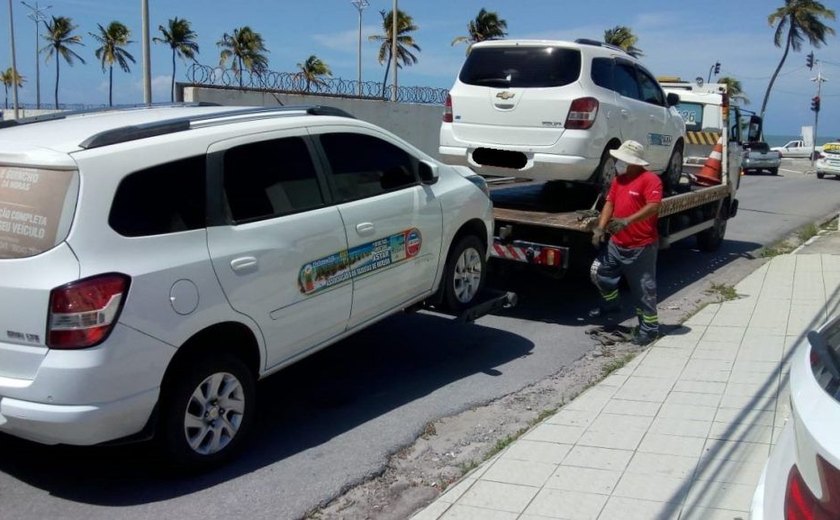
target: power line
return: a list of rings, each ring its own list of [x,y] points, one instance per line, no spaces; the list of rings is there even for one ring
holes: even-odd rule
[[[753,77],[747,76],[743,76],[738,74],[731,74],[732,77],[741,80],[768,80],[773,76]],[[804,65],[791,70],[784,72],[780,72],[776,77],[782,76],[786,76],[800,71],[806,68]],[[725,71],[729,74],[730,74],[728,71]]]

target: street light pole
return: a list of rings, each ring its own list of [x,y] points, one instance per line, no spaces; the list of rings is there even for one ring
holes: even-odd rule
[[[9,8],[9,20],[10,28],[12,73],[14,110],[14,118],[17,120],[19,116],[18,85],[18,70],[16,66],[15,43],[13,17],[12,0],[9,0],[8,4]]]
[[[358,73],[357,96],[361,97],[362,93],[362,14],[363,10],[369,7],[369,0],[351,0],[352,5],[356,7],[359,15],[358,19],[359,23],[358,40]]]
[[[149,15],[148,0],[141,0],[142,36],[143,68],[143,80],[144,102],[146,105],[150,105],[152,101],[151,82],[150,48],[149,27]]]
[[[392,17],[391,51],[394,85],[392,93],[391,101],[396,103],[397,99],[398,84],[397,73],[398,68],[397,63],[397,33],[398,21],[397,23],[398,0],[393,0]]]
[[[40,71],[39,48],[38,48],[40,40],[39,29],[40,22],[45,21],[46,17],[44,13],[48,10],[52,8],[52,4],[45,7],[39,7],[37,0],[33,6],[24,1],[20,2],[31,11],[27,16],[35,23],[36,31],[35,49],[36,65],[36,108],[41,109],[40,92]]]

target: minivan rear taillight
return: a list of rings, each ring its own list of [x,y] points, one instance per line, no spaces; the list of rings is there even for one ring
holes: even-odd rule
[[[784,507],[786,520],[830,520],[840,518],[840,471],[825,460],[822,456],[817,455],[816,459],[820,482],[822,498],[818,498],[812,493],[795,464],[791,469],[788,478]]]
[[[565,125],[567,129],[587,129],[591,128],[595,121],[599,106],[598,100],[590,97],[575,99],[571,104]]]
[[[443,121],[449,123],[453,122],[453,116],[452,101],[451,97],[448,93],[445,100],[444,108]]]
[[[117,320],[130,284],[130,278],[122,274],[110,273],[72,282],[52,290],[50,296],[50,310],[47,329],[47,345],[54,349],[80,349],[97,345],[106,339]]]

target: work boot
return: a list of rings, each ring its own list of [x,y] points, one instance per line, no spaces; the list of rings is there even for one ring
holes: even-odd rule
[[[620,305],[603,305],[603,304],[591,309],[588,313],[589,318],[605,318],[610,315],[614,315],[619,313],[621,309]]]
[[[640,331],[633,336],[633,344],[640,346],[646,346],[658,339],[658,333],[649,333]]]

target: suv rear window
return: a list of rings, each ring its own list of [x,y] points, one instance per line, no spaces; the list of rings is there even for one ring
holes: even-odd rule
[[[769,152],[770,149],[768,144],[765,142],[750,142],[745,145],[745,148],[751,151],[759,152],[760,153],[764,153]]]
[[[518,47],[490,47],[474,49],[470,53],[461,71],[459,78],[465,84],[503,88],[528,88],[557,87],[571,84],[579,78],[581,70],[581,54],[579,50],[548,46],[544,47],[516,46]]]
[[[59,171],[7,166],[0,166],[0,258],[21,258],[38,255],[52,248],[64,240],[69,230],[70,219],[75,208],[75,189],[70,193],[76,173],[75,171]]]

